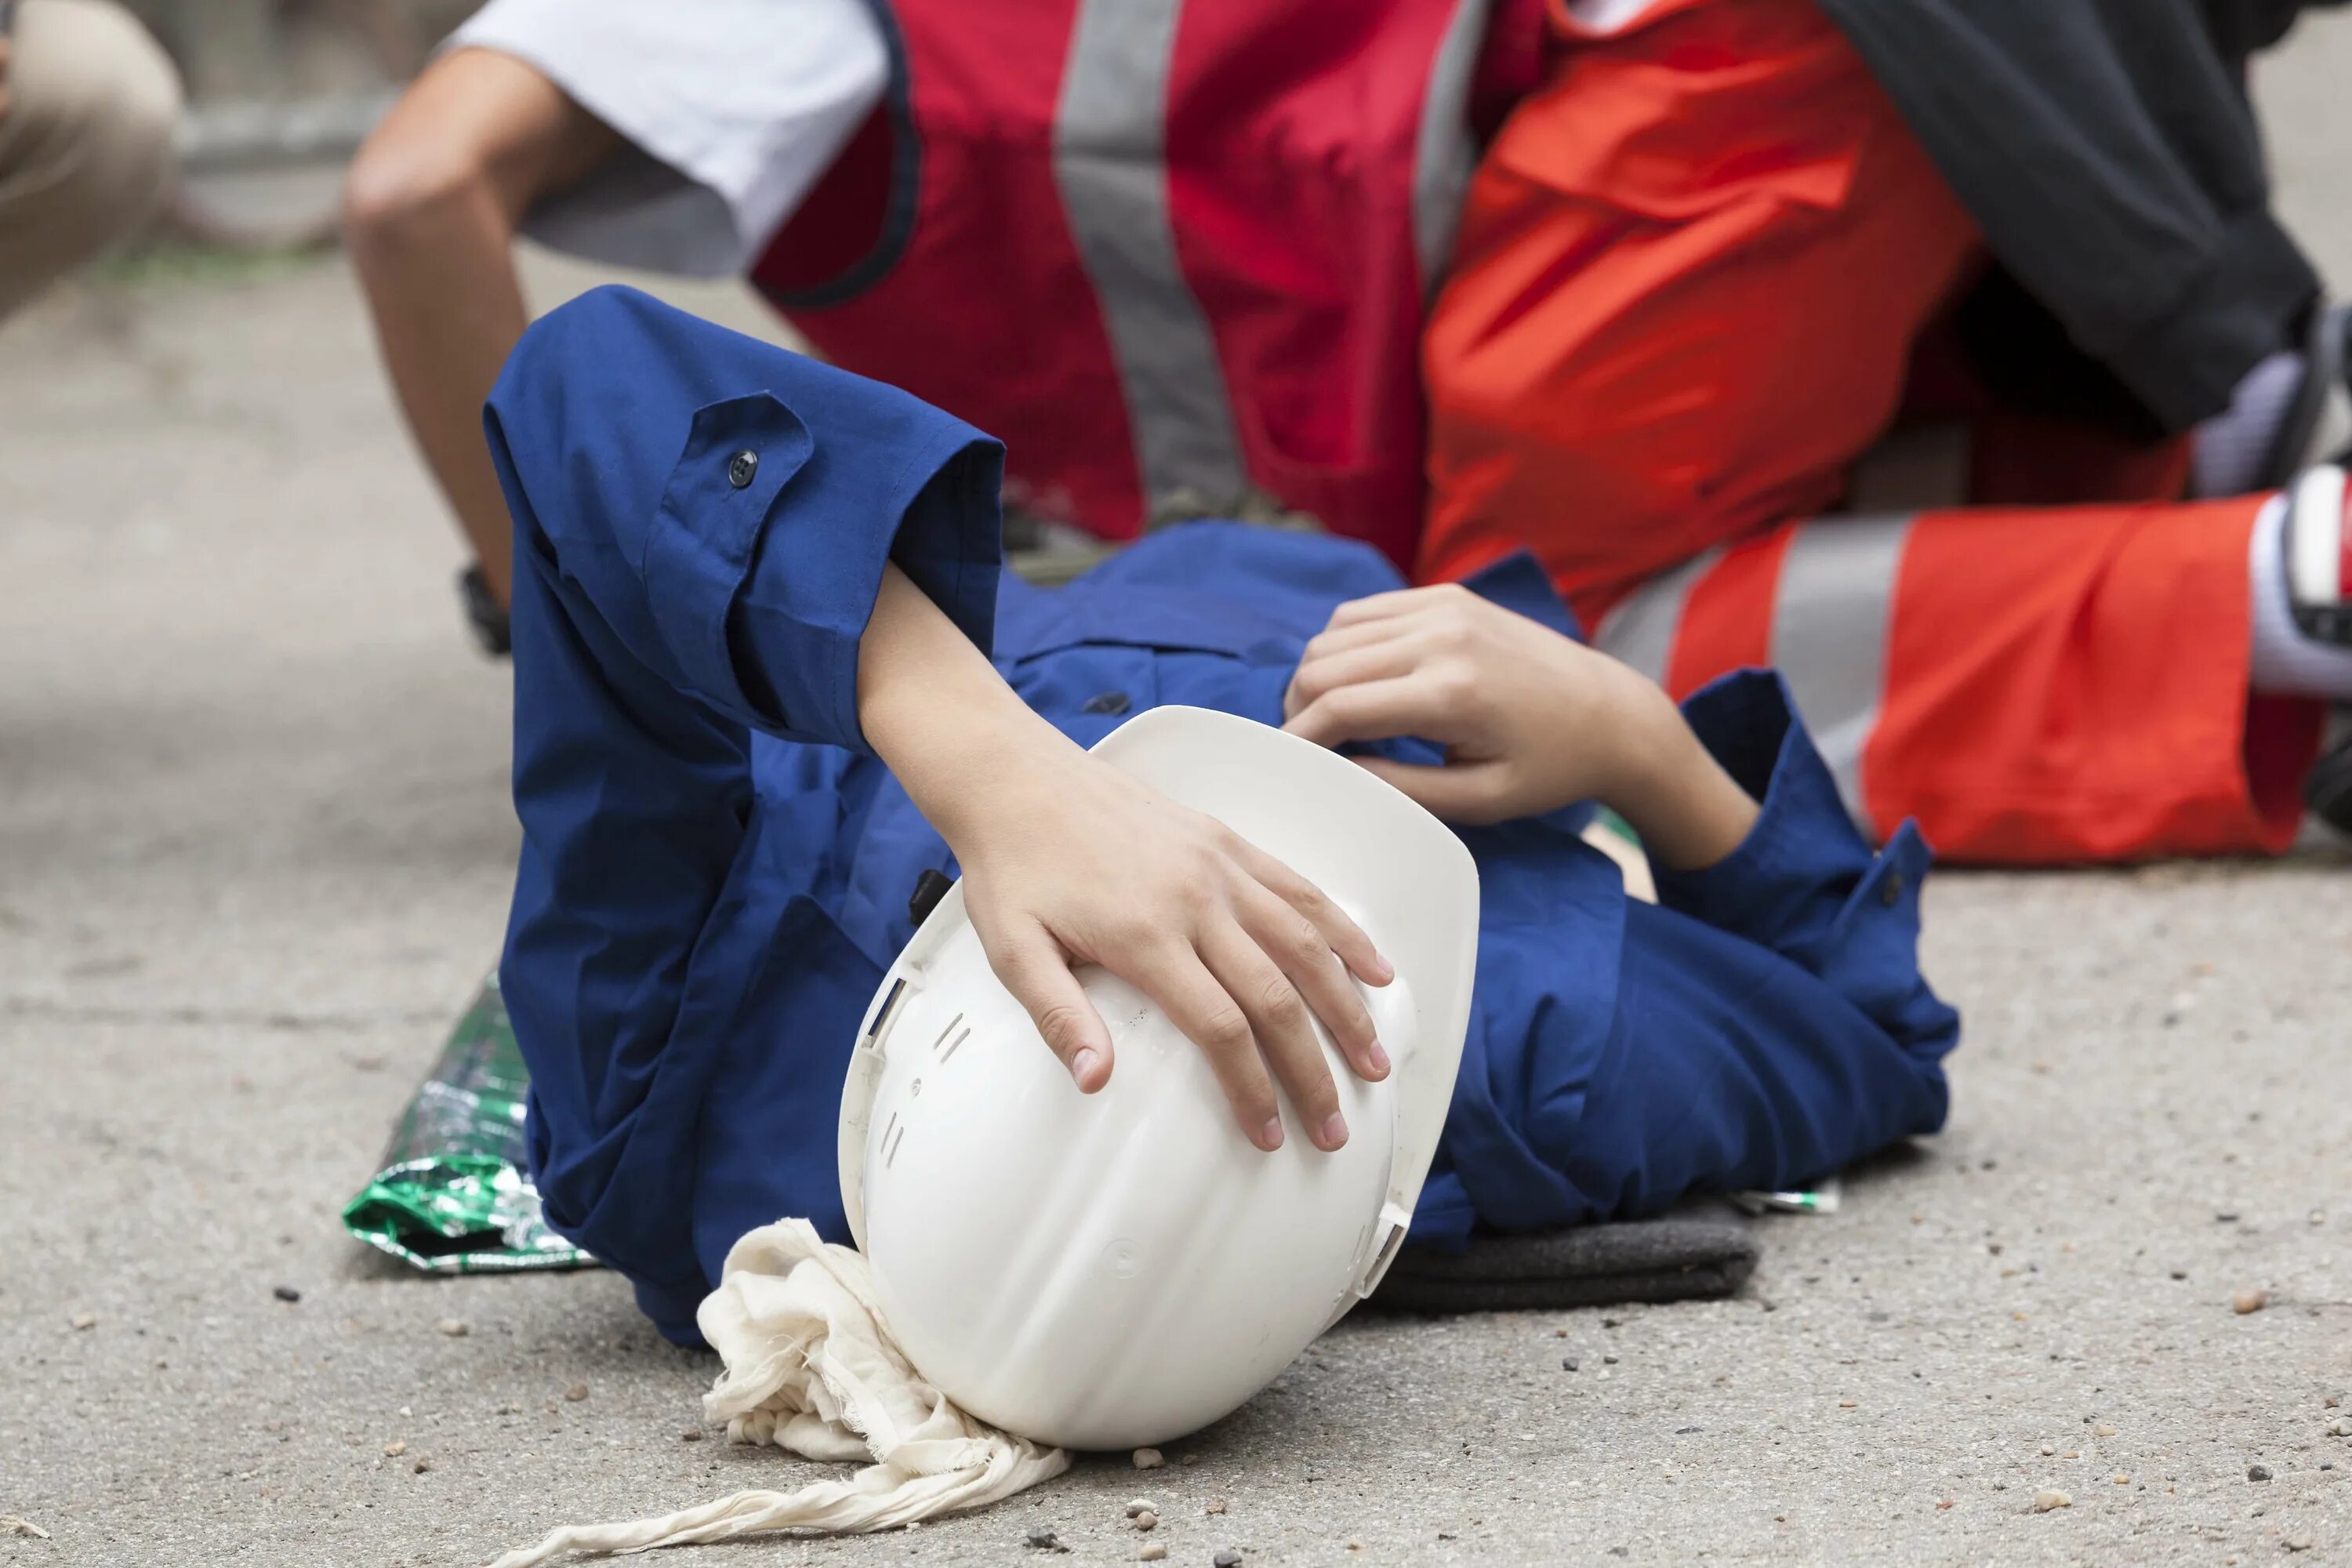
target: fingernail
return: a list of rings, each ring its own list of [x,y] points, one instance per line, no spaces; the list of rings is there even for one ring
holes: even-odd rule
[[[1074,1054],[1070,1063],[1070,1070],[1074,1079],[1081,1088],[1085,1087],[1098,1060],[1098,1054],[1091,1047],[1082,1047]]]
[[[1384,1075],[1391,1068],[1391,1059],[1381,1044],[1375,1039],[1369,1047],[1367,1055],[1370,1065],[1376,1073]]]
[[[1373,957],[1377,973],[1383,982],[1393,979],[1395,973],[1393,967],[1384,956],[1376,952]]]
[[[1341,1113],[1335,1112],[1325,1120],[1322,1129],[1322,1146],[1328,1150],[1335,1150],[1344,1144],[1348,1137],[1348,1130]]]
[[[1278,1149],[1284,1142],[1284,1133],[1280,1119],[1276,1116],[1267,1120],[1259,1131],[1257,1142],[1262,1149],[1269,1152]]]

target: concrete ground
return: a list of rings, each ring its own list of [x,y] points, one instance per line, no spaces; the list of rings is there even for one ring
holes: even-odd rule
[[[711,1363],[660,1345],[610,1274],[440,1279],[414,1275],[349,1241],[334,1218],[497,944],[516,837],[506,795],[506,683],[459,637],[448,587],[456,547],[394,419],[346,272],[323,261],[260,277],[80,288],[0,333],[0,1509],[47,1534],[0,1533],[0,1563],[473,1563],[558,1523],[657,1512],[745,1486],[792,1486],[814,1468],[690,1434]],[[2325,1435],[2352,1406],[2352,1099],[2342,1090],[2352,996],[2352,858],[2316,847],[2284,863],[2035,876],[1944,875],[1930,894],[1929,969],[1969,1016],[1950,1131],[1856,1177],[1837,1216],[1769,1221],[1763,1269],[1738,1300],[1675,1308],[1343,1324],[1267,1393],[1148,1477],[1100,1461],[1001,1510],[887,1538],[704,1549],[674,1563],[1013,1563],[1048,1526],[1086,1563],[1135,1558],[1120,1504],[1152,1495],[1173,1563],[1238,1549],[1249,1563],[2352,1563],[2352,1442]],[[2340,279],[2352,279],[2350,25],[2332,24],[2267,68],[2288,207]],[[701,308],[762,325],[733,290],[670,290]],[[585,276],[534,262],[542,300]]]

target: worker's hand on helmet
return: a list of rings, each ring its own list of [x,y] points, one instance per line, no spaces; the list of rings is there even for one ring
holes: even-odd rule
[[[1244,1131],[1262,1150],[1277,1148],[1284,1138],[1275,1085],[1278,1081],[1316,1145],[1333,1150],[1348,1137],[1336,1088],[1309,1019],[1319,1016],[1353,1069],[1367,1080],[1385,1078],[1391,1067],[1350,973],[1372,985],[1386,984],[1392,973],[1367,936],[1310,882],[1209,817],[1169,801],[1114,767],[1072,747],[1024,747],[955,807],[950,839],[963,865],[966,908],[998,976],[1025,1007],[1083,1091],[1100,1089],[1116,1068],[1109,1032],[1072,971],[1097,963],[1139,987],[1206,1054]]]
[[[1615,805],[1636,786],[1657,741],[1681,727],[1673,705],[1656,685],[1613,659],[1455,584],[1391,592],[1340,605],[1307,648],[1286,696],[1286,729],[1326,746],[1414,736],[1445,748],[1444,765],[1411,765],[1370,756],[1357,760],[1442,818],[1475,825],[1533,816],[1586,798]]]

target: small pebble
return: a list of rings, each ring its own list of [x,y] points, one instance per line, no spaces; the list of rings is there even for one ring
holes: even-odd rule
[[[2236,1223],[2240,1217],[2238,1211],[2224,1210],[2216,1212],[2214,1217],[2217,1223]]]
[[[2293,1552],[2299,1552],[2310,1550],[2314,1543],[2313,1538],[2306,1534],[2288,1535],[2283,1543],[2286,1551]]]
[[[1126,1517],[1132,1519],[1146,1511],[1156,1511],[1157,1505],[1152,1500],[1142,1498],[1137,1498],[1128,1502],[1125,1509]]]
[[[1568,1335],[1568,1331],[1564,1328],[1559,1328],[1554,1331],[1554,1338],[1566,1338]]]
[[[2251,1482],[2266,1482],[2273,1479],[2273,1471],[2268,1468],[2260,1464],[2253,1464],[2247,1468],[2246,1479]]]
[[[1229,1550],[1217,1552],[1213,1559],[1213,1568],[1241,1568],[1243,1559],[1240,1552]]]
[[[2099,1423],[2095,1427],[2095,1436],[2102,1437],[2115,1436],[2117,1433],[2117,1429],[2115,1426],[2105,1423]]]
[[[1026,1535],[1026,1544],[1034,1549],[1049,1550],[1056,1548],[1059,1544],[1056,1532],[1051,1529],[1040,1528],[1029,1531]]]
[[[2174,1269],[2169,1271],[2169,1278],[2176,1281],[2185,1280],[2189,1277],[2185,1269]]]
[[[0,1534],[45,1540],[52,1539],[48,1531],[27,1519],[14,1515],[0,1515]]]
[[[1580,1364],[1576,1357],[1564,1357],[1561,1362],[1562,1370],[1571,1373],[1577,1372]]]
[[[579,1402],[586,1400],[589,1395],[589,1389],[585,1384],[573,1384],[563,1392],[563,1398],[570,1402]]]
[[[299,1289],[289,1285],[281,1284],[274,1287],[272,1292],[275,1298],[280,1301],[289,1303],[299,1302],[302,1297]]]
[[[2078,1459],[2080,1456],[2079,1450],[2064,1450],[2061,1457],[2069,1460]]]
[[[1134,1450],[1131,1457],[1133,1467],[1139,1470],[1154,1469],[1164,1467],[1166,1460],[1161,1451],[1155,1447],[1141,1447]]]
[[[2314,1226],[2324,1226],[2327,1220],[2327,1215],[2324,1210],[2314,1209],[2307,1215],[2307,1223]]]
[[[413,1462],[413,1473],[420,1474],[427,1472],[433,1467],[429,1457],[420,1456]]]
[[[1155,1529],[1160,1521],[1156,1511],[1147,1509],[1134,1515],[1134,1528],[1140,1531],[1150,1531]]]
[[[698,1427],[688,1427],[681,1430],[680,1435],[680,1440],[687,1442],[699,1442],[704,1435]]]
[[[390,1458],[401,1456],[406,1452],[407,1446],[404,1441],[396,1441],[383,1446],[382,1451],[384,1456]]]
[[[1200,1456],[1194,1452],[1188,1451],[1181,1455],[1179,1461],[1181,1465],[1188,1467],[1197,1465],[1200,1461]]]
[[[1955,1506],[1955,1500],[1947,1499],[1937,1500],[1936,1507],[1938,1511],[1948,1510]]]
[[[1138,1553],[1138,1561],[1155,1562],[1164,1560],[1168,1555],[1168,1548],[1164,1543],[1155,1542],[1145,1543]]]
[[[2071,1507],[2073,1500],[2070,1494],[2063,1490],[2053,1489],[2038,1491],[2035,1495],[2032,1507],[2034,1512],[2041,1513]]]
[[[1843,1399],[1839,1402],[1839,1407],[1843,1409],[1851,1409],[1858,1407],[1858,1401],[1852,1399]]]
[[[1223,1498],[1213,1498],[1207,1502],[1204,1511],[1210,1515],[1224,1515],[1227,1510],[1227,1503]]]
[[[2119,1486],[2130,1484],[2130,1476],[2123,1474],[2117,1474],[2111,1477],[2112,1483]]]
[[[2352,1416],[2339,1415],[2331,1422],[2327,1428],[2327,1435],[2341,1436],[2352,1436]]]
[[[436,1326],[440,1333],[449,1337],[465,1337],[469,1331],[469,1325],[463,1320],[452,1317],[439,1320]]]
[[[1613,1365],[1619,1363],[1619,1357],[1613,1353],[1604,1353],[1602,1360],[1604,1364]]]
[[[2233,1310],[2241,1316],[2259,1311],[2268,1303],[2267,1290],[2258,1288],[2241,1291],[2233,1296],[2231,1303]]]
[[[95,1327],[98,1321],[95,1315],[88,1312],[74,1314],[70,1321],[70,1326],[77,1331],[86,1331]]]
[[[2054,1457],[2057,1451],[2053,1444],[2045,1443],[2040,1446],[2040,1453],[2045,1457]]]

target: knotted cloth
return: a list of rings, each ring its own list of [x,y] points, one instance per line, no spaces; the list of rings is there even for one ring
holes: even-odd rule
[[[789,1218],[750,1232],[730,1249],[718,1288],[698,1308],[698,1327],[725,1363],[703,1404],[709,1419],[726,1419],[731,1441],[774,1445],[813,1460],[838,1463],[871,1460],[850,1477],[816,1482],[792,1492],[744,1491],[669,1515],[630,1522],[559,1528],[535,1545],[502,1555],[490,1568],[530,1568],[572,1551],[614,1552],[726,1540],[761,1532],[852,1533],[879,1531],[999,1501],[1067,1469],[1070,1455],[992,1428],[961,1409],[922,1378],[898,1349],[876,1300],[867,1260],[854,1249],[823,1242],[806,1221]]]

